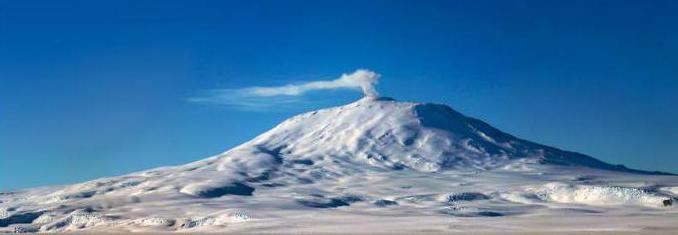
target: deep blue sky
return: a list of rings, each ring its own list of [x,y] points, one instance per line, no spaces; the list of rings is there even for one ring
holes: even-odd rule
[[[292,82],[333,78],[361,67],[381,73],[380,93],[401,100],[445,103],[468,115],[478,117],[503,130],[523,138],[569,150],[582,152],[606,161],[635,168],[678,172],[678,1],[336,1],[107,1],[0,1],[0,190],[70,183],[168,165],[185,163],[220,153],[259,134],[295,113],[349,102],[362,95],[351,91],[315,92],[313,102],[280,110],[251,112],[228,107],[187,102],[187,98],[209,89],[280,85]]]

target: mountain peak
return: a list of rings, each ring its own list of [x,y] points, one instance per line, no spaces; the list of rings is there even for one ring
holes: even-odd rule
[[[425,216],[427,222],[434,212],[443,216],[500,216],[523,213],[524,208],[543,216],[544,203],[580,203],[606,206],[616,203],[658,207],[672,201],[662,194],[641,188],[619,187],[617,183],[628,183],[628,175],[614,173],[623,172],[650,174],[662,173],[638,171],[608,164],[585,155],[561,150],[520,139],[494,128],[482,121],[464,115],[445,105],[396,101],[390,98],[365,97],[351,104],[304,113],[291,118],[250,141],[216,156],[179,166],[153,169],[118,177],[104,178],[79,184],[35,189],[14,193],[0,193],[0,228],[31,223],[25,231],[66,231],[98,228],[106,231],[115,226],[139,229],[157,228],[161,231],[178,230],[192,232],[213,230],[191,230],[200,227],[219,230],[232,227],[249,218],[243,211],[257,212],[256,217],[281,219],[299,218],[303,221],[320,216],[330,211],[312,209],[359,205],[343,212],[358,211],[362,215],[378,213],[391,207],[398,208],[381,215],[391,215],[398,211],[407,211],[407,219],[414,213]],[[589,185],[610,176],[619,175],[614,187]],[[677,189],[658,183],[644,188],[671,190]],[[336,216],[312,224],[336,221]],[[261,220],[268,229],[271,220]],[[251,231],[252,226],[244,226],[242,231]],[[470,209],[458,210],[459,203]]]
[[[314,111],[295,116],[283,122],[271,130],[240,146],[239,149],[264,149],[283,154],[288,158],[317,161],[329,157],[342,160],[344,164],[358,165],[364,164],[383,169],[410,169],[427,172],[451,169],[489,169],[513,165],[515,161],[561,165],[582,166],[612,170],[633,171],[621,166],[611,165],[582,154],[564,151],[524,140],[503,132],[478,119],[466,116],[445,105],[429,103],[403,102],[387,97],[367,97],[346,105]]]

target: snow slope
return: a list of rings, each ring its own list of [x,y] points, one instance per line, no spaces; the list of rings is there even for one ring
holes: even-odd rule
[[[74,185],[38,188],[0,194],[0,231],[38,232],[91,231],[157,231],[208,232],[218,231],[259,232],[355,232],[376,229],[385,232],[459,231],[600,230],[677,229],[673,223],[678,217],[676,206],[663,206],[678,197],[678,177],[660,172],[645,172],[605,163],[588,156],[526,141],[502,132],[479,120],[465,116],[444,105],[395,101],[388,98],[367,97],[348,105],[310,112],[293,117],[250,141],[216,156],[180,166],[159,168],[118,177],[105,178]],[[584,217],[585,221],[561,219],[562,215]]]

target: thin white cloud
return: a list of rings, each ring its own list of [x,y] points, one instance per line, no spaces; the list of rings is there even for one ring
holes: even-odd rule
[[[338,78],[334,80],[312,81],[299,84],[291,84],[282,86],[268,87],[251,87],[236,89],[222,89],[206,91],[202,95],[189,98],[189,102],[225,105],[233,106],[248,110],[262,110],[271,107],[286,105],[297,104],[305,101],[300,96],[307,92],[319,90],[349,89],[356,90],[362,90],[365,96],[374,97],[378,97],[379,95],[374,86],[379,82],[380,74],[364,69],[359,69],[349,74],[343,74]]]

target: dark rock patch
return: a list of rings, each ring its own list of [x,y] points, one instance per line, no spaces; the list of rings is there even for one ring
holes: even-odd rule
[[[325,199],[319,200],[316,199],[312,200],[302,200],[304,199],[297,200],[297,202],[305,206],[315,208],[334,208],[344,206],[349,206],[350,204],[346,202],[339,199],[333,198],[329,199]]]
[[[345,195],[347,196],[342,196],[336,199],[338,199],[344,201],[348,203],[351,203],[363,201],[363,198],[359,196],[351,195]]]
[[[255,177],[252,177],[247,179],[247,182],[255,183],[269,180],[271,178],[272,172],[271,170],[268,170],[259,175]]]
[[[312,160],[308,159],[294,159],[296,160],[292,160],[289,162],[293,164],[308,165],[312,165],[315,163]]]
[[[297,178],[295,179],[296,183],[303,184],[311,184],[315,182],[311,179],[307,178]]]
[[[262,185],[262,186],[272,188],[277,187],[281,187],[286,186],[286,184],[278,183],[265,183],[263,184]]]
[[[458,193],[449,195],[448,197],[448,201],[449,203],[461,201],[469,201],[482,200],[486,200],[490,199],[490,197],[484,194],[475,192],[461,192],[463,193]]]
[[[390,168],[397,171],[406,169],[407,167],[407,166],[401,163],[396,163]]]
[[[490,211],[481,211],[477,213],[478,216],[487,217],[495,217],[504,216],[504,214],[496,212]]]
[[[29,212],[25,213],[15,214],[0,220],[0,227],[8,227],[9,225],[16,224],[22,224],[31,223],[41,215],[44,213],[42,212]]]
[[[395,201],[388,200],[382,199],[378,199],[380,200],[376,200],[373,204],[380,207],[384,207],[397,205],[399,204]]]
[[[364,201],[361,197],[350,195],[349,196],[345,196],[333,198],[325,198],[316,196],[316,198],[310,199],[300,199],[296,201],[305,206],[315,208],[333,208],[345,206],[350,206],[350,204],[355,202]]]
[[[213,188],[202,191],[197,194],[197,196],[208,198],[212,198],[219,197],[226,195],[252,196],[255,189],[245,184],[236,182],[222,187],[217,188]]]
[[[96,191],[83,191],[81,192],[74,193],[72,194],[64,195],[60,196],[61,198],[65,200],[70,199],[80,199],[89,198],[93,197],[96,193]]]
[[[464,210],[464,207],[450,207],[439,211],[439,213],[458,217],[496,217],[505,216],[505,214],[497,212],[491,211],[468,211]]]
[[[258,146],[257,149],[258,150],[263,153],[265,153],[271,156],[277,164],[282,164],[283,162],[283,156],[281,152],[282,149],[286,147],[287,146],[281,146],[277,148],[273,149],[268,149],[264,147],[260,146]]]
[[[596,177],[595,176],[585,175],[581,175],[583,176],[579,176],[574,179],[574,181],[591,181],[596,179]]]

